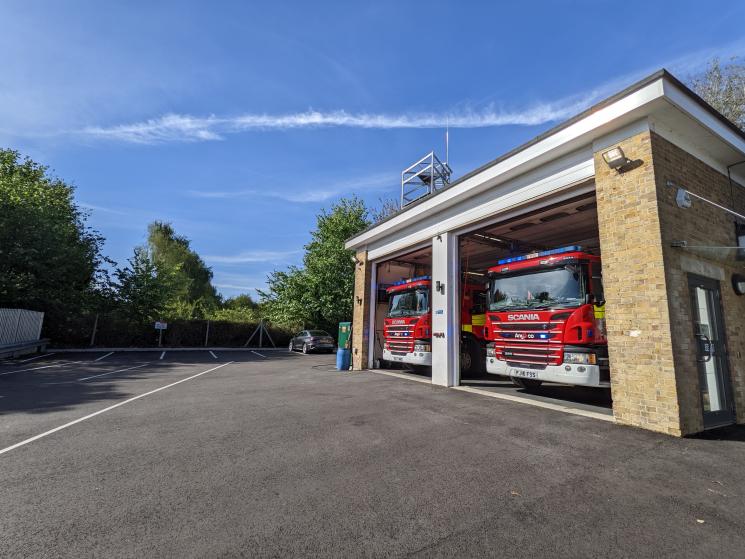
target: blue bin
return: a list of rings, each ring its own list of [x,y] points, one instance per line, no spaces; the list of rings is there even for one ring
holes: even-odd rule
[[[341,371],[345,371],[349,370],[350,364],[351,354],[349,349],[339,347],[337,351],[336,356],[336,369]]]

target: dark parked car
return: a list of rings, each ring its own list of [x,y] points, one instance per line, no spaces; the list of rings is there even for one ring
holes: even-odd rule
[[[321,330],[309,330],[302,331],[294,336],[290,341],[289,346],[289,351],[294,351],[299,349],[306,354],[313,351],[333,352],[335,345],[335,341],[333,337],[325,331]]]

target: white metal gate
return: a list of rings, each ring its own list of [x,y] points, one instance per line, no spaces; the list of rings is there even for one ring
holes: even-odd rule
[[[26,342],[39,340],[43,322],[44,313],[20,309],[8,309],[0,308],[0,346],[11,345]]]

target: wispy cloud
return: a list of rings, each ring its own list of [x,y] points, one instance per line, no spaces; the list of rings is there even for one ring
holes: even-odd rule
[[[310,110],[278,114],[260,113],[248,113],[233,115],[201,115],[170,113],[139,121],[108,125],[95,125],[55,132],[47,131],[47,135],[71,134],[84,138],[146,144],[217,141],[241,132],[341,127],[371,129],[418,129],[441,128],[448,124],[454,128],[479,128],[512,125],[540,125],[567,119],[620,87],[662,66],[667,67],[683,78],[702,69],[712,57],[745,56],[745,38],[723,45],[707,47],[616,78],[593,89],[576,95],[515,108],[500,104],[477,105],[436,112],[389,113],[357,112],[342,110]]]
[[[245,251],[232,255],[207,255],[202,257],[209,263],[228,264],[259,263],[259,262],[282,263],[286,262],[296,255],[302,252],[298,250],[288,251]]]
[[[331,179],[327,182],[306,188],[301,191],[287,189],[283,191],[280,187],[260,189],[255,188],[232,190],[191,190],[186,193],[191,197],[209,199],[222,199],[271,198],[296,203],[305,203],[322,202],[346,193],[365,191],[376,191],[391,187],[395,182],[396,172],[391,172],[358,177],[352,177],[348,179]]]
[[[103,212],[118,215],[128,215],[128,212],[122,210],[91,204],[85,202],[81,202],[77,204],[86,210],[90,210],[99,212]]]
[[[595,97],[582,96],[563,99],[555,102],[537,104],[522,110],[506,110],[492,105],[482,108],[467,108],[449,112],[398,114],[337,111],[309,111],[286,114],[244,114],[230,117],[206,116],[197,116],[185,114],[168,114],[144,121],[107,127],[98,126],[86,127],[78,132],[84,136],[143,144],[152,144],[168,142],[211,141],[223,139],[226,135],[249,131],[260,131],[339,127],[371,129],[415,129],[442,128],[448,125],[453,128],[479,128],[509,125],[538,125],[567,118],[588,105]]]
[[[219,283],[213,283],[213,286],[219,289],[233,290],[244,291],[248,291],[262,289],[263,287],[250,286],[244,285],[229,284]]]

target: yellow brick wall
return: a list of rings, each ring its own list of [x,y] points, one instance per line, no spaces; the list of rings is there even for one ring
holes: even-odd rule
[[[698,369],[695,360],[695,340],[693,332],[688,276],[691,272],[720,281],[725,328],[730,357],[729,363],[738,422],[745,422],[745,307],[745,297],[736,296],[731,285],[731,276],[736,270],[742,273],[745,267],[742,262],[737,263],[731,256],[718,256],[710,252],[704,255],[670,246],[672,241],[685,240],[692,246],[736,246],[733,217],[720,209],[695,199],[691,208],[686,210],[680,209],[675,202],[676,189],[666,185],[668,180],[725,207],[732,208],[733,202],[741,214],[745,208],[745,189],[739,186],[731,189],[727,177],[660,136],[652,133],[652,147],[654,156],[663,244],[665,255],[673,341],[683,433],[694,433],[703,429]]]
[[[352,366],[354,370],[361,370],[368,367],[369,339],[370,297],[372,265],[368,260],[366,251],[358,251],[356,255],[357,264],[355,268],[353,312],[352,351]]]
[[[615,419],[619,422],[674,435],[681,435],[680,416],[668,305],[661,230],[658,213],[657,191],[651,137],[648,131],[618,143],[628,158],[641,161],[640,166],[621,174],[607,166],[602,159],[601,152],[595,153],[595,165],[600,243],[602,255],[612,392]]]
[[[675,202],[676,189],[667,186],[668,179],[725,207],[732,207],[732,194],[727,177],[653,132],[645,132],[618,143],[628,158],[642,162],[640,166],[621,174],[608,168],[598,151],[595,162],[600,240],[603,264],[614,414],[618,422],[675,435],[695,433],[703,429],[698,368],[696,362],[688,276],[690,272],[719,279],[730,358],[730,369],[739,423],[745,420],[745,297],[737,297],[731,288],[731,273],[744,267],[730,258],[708,257],[670,246],[673,241],[684,240],[690,245],[711,246],[732,246],[736,244],[733,219],[721,210],[694,200],[692,209],[681,210]],[[737,186],[735,192],[737,209],[745,210],[745,190]]]

